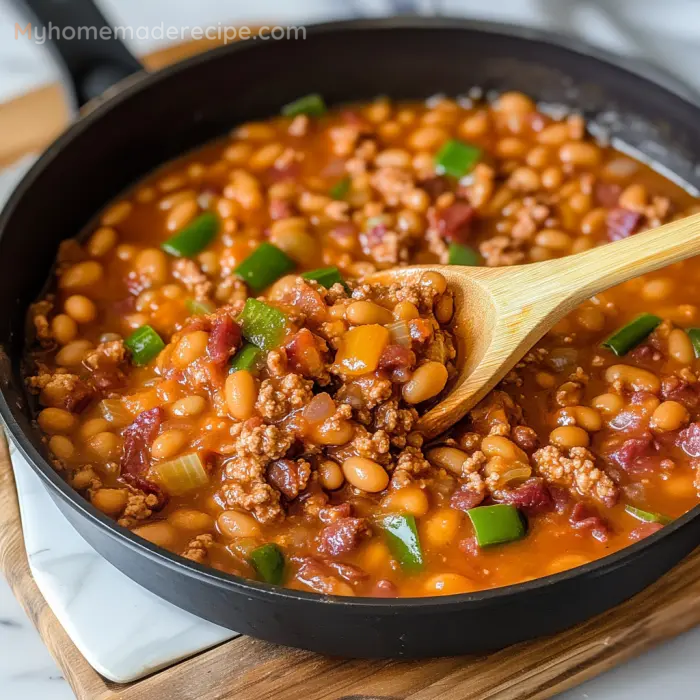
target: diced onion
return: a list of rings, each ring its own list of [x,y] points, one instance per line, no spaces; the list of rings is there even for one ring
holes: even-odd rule
[[[386,327],[389,331],[392,343],[405,347],[410,348],[412,343],[410,333],[410,328],[407,321],[400,321],[387,325]]]
[[[499,486],[504,486],[513,482],[528,479],[532,473],[531,467],[523,465],[509,470],[499,476]]]
[[[332,416],[335,412],[336,408],[333,399],[326,392],[315,395],[305,408],[303,415],[305,420],[312,424],[319,423]]]
[[[121,399],[103,399],[98,406],[100,412],[107,421],[115,427],[123,427],[130,424],[134,418],[133,413],[129,410]]]
[[[158,483],[171,495],[180,495],[204,486],[210,481],[201,459],[197,453],[191,453],[179,457],[173,460],[156,465],[151,470]]]

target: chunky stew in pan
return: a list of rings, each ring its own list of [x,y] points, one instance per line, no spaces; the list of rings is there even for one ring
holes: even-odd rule
[[[700,484],[700,264],[694,259],[597,295],[556,326],[497,388],[449,434],[427,444],[413,426],[455,376],[456,351],[450,327],[455,303],[442,275],[426,272],[418,285],[363,284],[362,277],[380,268],[429,262],[495,266],[527,263],[572,254],[619,239],[699,209],[688,193],[630,157],[590,138],[581,115],[547,116],[525,95],[509,92],[492,101],[434,98],[422,104],[377,101],[328,111],[318,94],[285,106],[280,117],[238,127],[227,137],[160,169],[104,210],[85,238],[63,243],[50,292],[30,310],[36,340],[27,359],[27,385],[38,398],[37,422],[55,466],[93,505],[136,534],[198,563],[261,581],[327,594],[392,597],[453,594],[512,584],[579,566],[647,537],[698,503]]]

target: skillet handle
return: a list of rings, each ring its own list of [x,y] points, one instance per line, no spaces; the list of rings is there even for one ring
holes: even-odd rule
[[[127,48],[115,35],[110,24],[91,0],[21,0],[20,4],[26,6],[45,29],[45,36],[61,60],[70,80],[78,108],[101,94],[116,83],[128,76],[142,71],[143,67]]]

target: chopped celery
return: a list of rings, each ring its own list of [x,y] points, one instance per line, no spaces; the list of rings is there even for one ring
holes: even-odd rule
[[[169,254],[180,257],[192,257],[208,246],[216,235],[219,227],[219,220],[215,213],[205,212],[194,219],[176,234],[161,244],[161,248]]]
[[[275,246],[267,242],[263,242],[246,258],[235,268],[235,272],[244,280],[253,292],[258,293],[281,277],[294,269],[295,263],[285,253]]]
[[[243,336],[250,342],[263,350],[268,351],[278,346],[284,337],[287,320],[286,315],[279,310],[265,303],[249,297],[246,302],[242,312],[238,318],[238,322],[241,327]]]
[[[135,330],[123,343],[131,353],[133,363],[138,366],[142,366],[147,364],[158,355],[165,346],[163,341],[155,330],[149,325],[144,325]]]
[[[197,453],[190,453],[156,465],[151,468],[155,478],[167,493],[171,495],[180,495],[204,486],[210,481],[201,459]]]

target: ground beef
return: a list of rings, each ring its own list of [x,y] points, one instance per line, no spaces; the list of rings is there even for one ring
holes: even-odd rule
[[[482,435],[501,435],[506,436],[510,434],[512,429],[522,421],[522,410],[506,392],[496,390],[492,392],[469,413],[469,421],[470,427],[473,431]]]
[[[49,348],[55,345],[53,338],[48,318],[53,308],[53,303],[49,300],[43,300],[31,305],[29,312],[31,318],[34,326],[36,337],[42,347]]]
[[[145,493],[143,491],[133,487],[129,487],[130,492],[128,497],[127,504],[118,521],[119,524],[126,527],[133,527],[136,523],[147,519],[158,509],[159,501],[157,494]]]
[[[251,456],[265,458],[268,462],[283,457],[292,445],[294,437],[276,426],[267,425],[256,419],[250,419],[249,421],[234,424],[230,430],[232,441],[226,450],[226,454],[234,454],[242,458]]]
[[[412,408],[399,408],[399,403],[397,399],[392,399],[379,405],[373,413],[374,425],[374,430],[382,430],[390,436],[391,443],[396,447],[402,448],[406,446],[406,436],[410,433],[418,419],[418,413],[416,409]]]
[[[557,446],[549,445],[535,452],[533,456],[537,473],[549,482],[563,486],[583,496],[591,497],[609,506],[613,506],[619,496],[619,489],[609,476],[601,469],[595,466],[595,458],[587,449],[580,447],[571,448],[567,457]]]
[[[313,382],[304,378],[298,374],[287,374],[280,378],[264,379],[261,383],[256,404],[256,409],[264,419],[272,421],[279,420],[291,412],[309,403],[313,397]]]
[[[213,284],[203,272],[197,263],[193,259],[183,257],[176,260],[172,263],[173,276],[181,281],[193,294],[196,299],[202,301],[208,300],[211,296],[213,289]]]
[[[383,195],[386,202],[389,206],[395,206],[399,204],[401,197],[414,188],[414,180],[411,171],[406,169],[395,167],[384,167],[378,169],[371,177],[370,181],[372,186]]]
[[[262,478],[245,482],[227,482],[221,487],[220,493],[228,507],[239,508],[250,512],[262,523],[268,523],[280,519],[285,515],[280,502],[280,492],[269,484]]]
[[[389,379],[379,376],[370,374],[345,383],[339,388],[335,395],[336,401],[345,403],[357,410],[371,410],[392,397],[393,393],[393,384]]]
[[[399,454],[396,460],[394,470],[391,479],[390,485],[392,489],[399,489],[409,484],[415,478],[427,472],[431,469],[431,465],[425,458],[421,450],[414,447],[405,447]]]
[[[40,365],[38,375],[28,378],[27,382],[31,391],[40,392],[40,400],[43,405],[58,408],[63,408],[72,412],[79,412],[85,409],[94,395],[93,390],[78,376],[58,369],[54,372],[50,372]]]
[[[525,261],[525,253],[521,248],[520,243],[508,236],[495,236],[479,244],[479,251],[484,259],[487,266],[495,266],[514,265],[519,264]]]
[[[114,366],[118,366],[126,361],[126,349],[122,339],[118,339],[100,343],[95,349],[88,352],[83,362],[88,368],[95,369],[103,368],[110,365]]]
[[[208,534],[201,534],[190,541],[185,549],[182,553],[181,556],[201,564],[205,562],[207,558],[209,548],[214,544],[214,539],[212,535]]]

